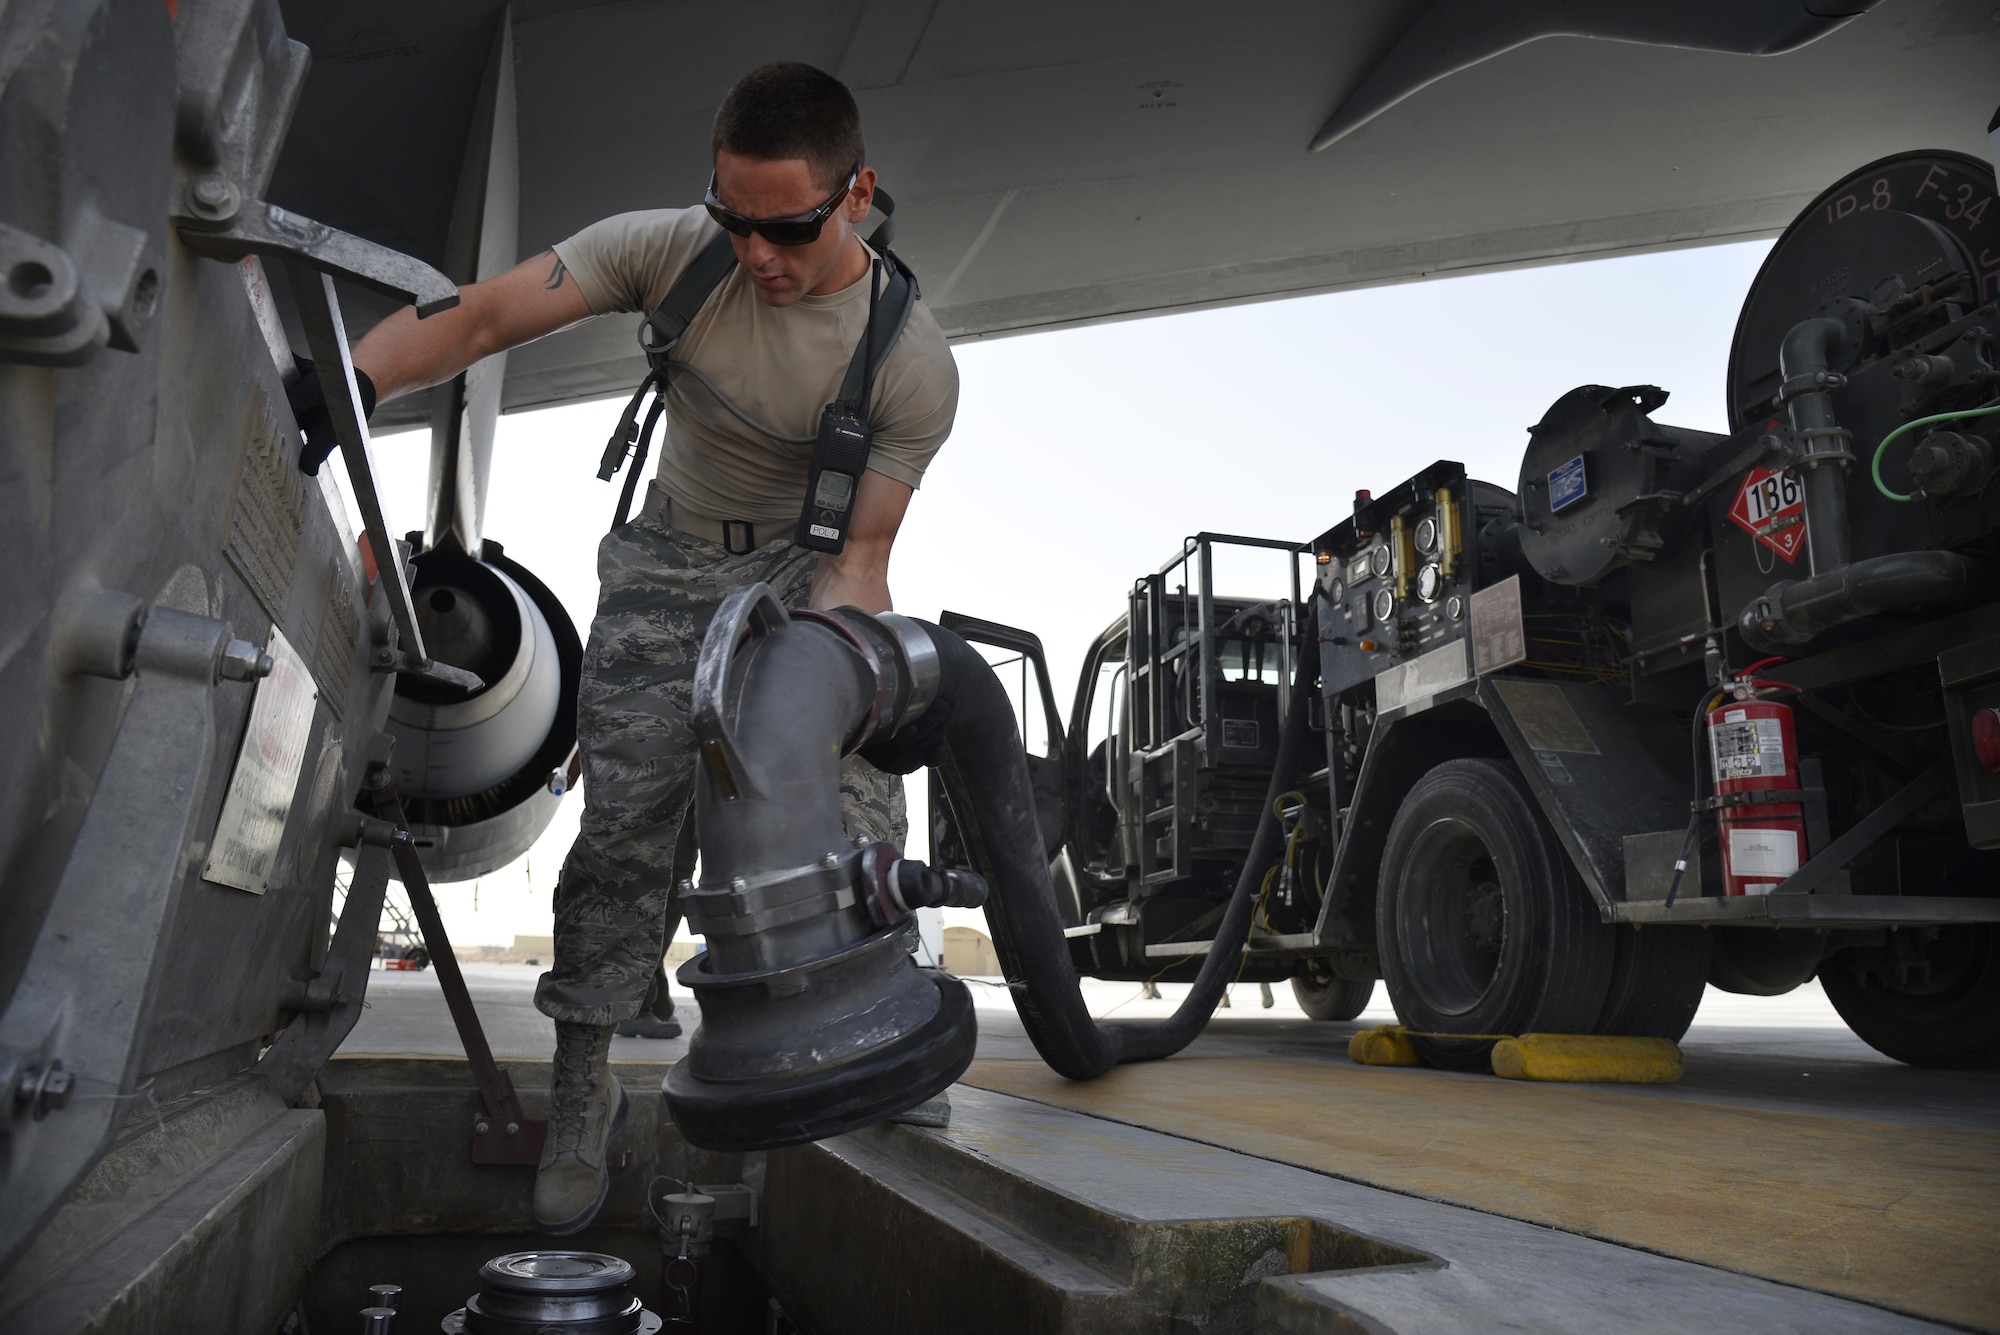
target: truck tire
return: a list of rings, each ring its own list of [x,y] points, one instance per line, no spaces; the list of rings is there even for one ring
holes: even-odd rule
[[[1827,997],[1853,1032],[1877,1051],[1906,1064],[1941,1069],[1990,1069],[2000,1065],[2000,932],[1993,923],[1946,925],[1924,944],[1928,973],[1912,972],[1899,982],[1892,973],[1862,968],[1865,958],[1858,950],[1837,953],[1822,966],[1819,976]]]
[[[1598,1034],[1664,1038],[1678,1042],[1688,1029],[1704,995],[1709,969],[1709,931],[1687,927],[1625,926],[1615,928],[1616,952],[1606,999],[1594,1032]]]
[[[1301,1008],[1309,1018],[1318,1021],[1350,1021],[1360,1015],[1372,999],[1375,983],[1371,979],[1348,980],[1309,970],[1296,975],[1290,980],[1293,993]]]
[[[1491,1048],[1498,1037],[1528,1032],[1589,1033],[1597,1026],[1613,971],[1617,942],[1513,765],[1489,759],[1457,759],[1434,767],[1412,787],[1390,827],[1380,868],[1376,911],[1379,954],[1390,998],[1419,1053],[1432,1065],[1457,1070],[1489,1070]]]

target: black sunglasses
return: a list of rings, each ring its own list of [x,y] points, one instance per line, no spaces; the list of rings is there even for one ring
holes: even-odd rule
[[[858,178],[858,162],[851,170],[846,182],[820,205],[807,213],[786,217],[763,219],[747,218],[731,210],[718,199],[713,170],[703,201],[708,212],[717,224],[734,236],[748,238],[754,233],[779,246],[800,246],[810,244],[819,238],[825,223],[852,188]]]

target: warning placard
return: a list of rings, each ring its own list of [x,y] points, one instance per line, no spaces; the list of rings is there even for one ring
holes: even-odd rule
[[[1805,541],[1806,523],[1803,488],[1798,479],[1782,472],[1761,466],[1749,471],[1729,512],[1729,518],[1757,541],[1779,555],[1788,563],[1794,562]]]
[[[1522,598],[1519,579],[1517,575],[1471,594],[1469,610],[1475,674],[1482,675],[1524,660],[1526,652]]]
[[[1746,719],[1740,711],[1729,711],[1722,722],[1711,724],[1709,731],[1713,775],[1717,781],[1764,778],[1782,778],[1787,772],[1788,763],[1783,746],[1781,724],[1777,718]]]

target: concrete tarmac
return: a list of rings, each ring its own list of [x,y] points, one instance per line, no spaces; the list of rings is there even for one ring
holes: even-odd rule
[[[1782,998],[1741,997],[1710,989],[1683,1045],[1686,1075],[1678,1084],[1662,1086],[1539,1086],[1558,1106],[1577,1103],[1580,1118],[1589,1099],[1614,1099],[1645,1123],[1650,1103],[1667,1122],[1687,1117],[1689,1128],[1727,1123],[1730,1109],[1834,1119],[1854,1126],[1857,1144],[1871,1135],[1902,1141],[1895,1128],[1907,1128],[1911,1144],[2000,1135],[2000,1072],[1937,1072],[1908,1068],[1873,1051],[1848,1031],[1814,982]],[[1959,1302],[1905,1301],[1878,1288],[1814,1283],[1769,1264],[1695,1264],[1700,1252],[1605,1230],[1585,1221],[1484,1204],[1472,1193],[1390,1181],[1388,1174],[1363,1174],[1358,1178],[1423,1201],[1433,1227],[1449,1214],[1451,1235],[1466,1242],[1451,1264],[1483,1270],[1489,1238],[1497,1258],[1538,1228],[1591,1239],[1589,1246],[1632,1257],[1630,1277],[1620,1261],[1586,1287],[1596,1293],[1574,1312],[1581,1325],[1515,1310],[1509,1319],[1532,1329],[1577,1329],[1621,1327],[1634,1313],[1601,1304],[1602,1294],[1630,1282],[1656,1282],[1648,1256],[1683,1256],[1671,1273],[1681,1318],[1667,1324],[1679,1329],[1726,1330],[1744,1328],[1730,1319],[1731,1303],[1742,1303],[1754,1284],[1760,1329],[1834,1330],[1913,1329],[1912,1314],[1924,1313],[1985,1330],[2000,1327]],[[987,1063],[967,1079],[995,1088],[993,1076],[1013,1062],[1014,1082],[998,1085],[1056,1105],[1043,1114],[1046,1133],[1070,1125],[1064,1136],[1154,1137],[1146,1144],[1189,1146],[1189,1153],[1217,1153],[1234,1144],[1241,1164],[1265,1163],[1289,1184],[1304,1170],[1329,1171],[1311,1157],[1246,1137],[1203,1133],[1199,1109],[1191,1122],[1165,1120],[1164,1103],[1135,1110],[1117,1102],[1080,1108],[1072,1093],[1089,1098],[1090,1085],[1036,1093],[1036,1056],[1004,987],[997,980],[969,980],[980,1023],[978,1057]],[[1254,984],[1241,984],[1184,1056],[1202,1059],[1185,1070],[1227,1105],[1227,1090],[1271,1081],[1273,1069],[1306,1063],[1330,1078],[1363,1071],[1347,1062],[1347,1040],[1356,1030],[1395,1019],[1380,986],[1369,1009],[1353,1023],[1322,1023],[1304,1017],[1284,984],[1274,985],[1269,1009]],[[373,973],[368,1008],[341,1053],[459,1055],[461,1050],[433,973]],[[489,1040],[498,1056],[546,1061],[553,1046],[553,1026],[531,1003],[539,968],[524,965],[470,964],[463,966]],[[1168,1015],[1186,992],[1185,986],[1162,985],[1160,1000],[1144,999],[1137,984],[1085,980],[1085,999],[1099,1018],[1141,1020]],[[1478,1305],[1458,1308],[1458,1317],[1387,1302],[1373,1314],[1396,1329],[1465,1328],[1459,1320]],[[686,1039],[658,1040],[614,1039],[614,1060],[673,1061],[686,1052]],[[1003,1109],[1037,1107],[962,1084],[953,1093],[969,1116],[1015,1117]],[[2000,1238],[1959,1237],[1954,1254],[1970,1249],[2000,1263]],[[1419,1079],[1507,1084],[1487,1077],[1410,1072]],[[675,986],[676,1005],[690,1030],[695,1017],[693,998]],[[1700,1274],[1714,1276],[1713,1302],[1687,1307],[1701,1291]],[[1994,1160],[1990,1141],[1972,1140],[1976,1158]],[[1565,1285],[1556,1277],[1546,1295],[1560,1309]],[[1240,1081],[1226,1075],[1232,1059],[1243,1059]],[[1107,1204],[1122,1197],[1110,1184],[1099,1184]],[[1966,1164],[1975,1176],[1991,1173],[1993,1163]],[[1936,1218],[1928,1226],[1948,1232],[1960,1224]],[[1505,1143],[1506,1128],[1497,1124],[1484,1132]],[[1336,1168],[1324,1184],[1355,1176]],[[1244,1187],[1266,1170],[1245,1169]],[[1919,1290],[1931,1287],[1920,1273],[1910,1275]],[[1984,1264],[1973,1269],[2000,1274],[2000,1264]],[[1147,1070],[1148,1078],[1167,1077],[1166,1067]],[[1619,1184],[1606,1180],[1603,1190],[1619,1194]],[[1968,1216],[1962,1227],[1985,1231]],[[1839,1173],[1827,1188],[1839,1196]],[[1954,1273],[1961,1266],[1938,1256]],[[1882,1306],[1852,1302],[1862,1296]]]
[[[1883,1056],[1851,1034],[1814,981],[1783,997],[1743,997],[1710,988],[1682,1046],[1687,1073],[1677,1085],[1617,1087],[1630,1097],[1726,1104],[2000,1133],[2000,1072],[1917,1071]],[[1205,1057],[1268,1057],[1345,1062],[1347,1041],[1356,1030],[1396,1020],[1380,985],[1370,1006],[1355,1022],[1314,1022],[1303,1016],[1285,983],[1272,986],[1273,1006],[1264,1010],[1257,985],[1240,983],[1186,1055]],[[341,1049],[342,1054],[462,1055],[433,973],[372,972],[367,1010]],[[541,969],[529,965],[470,963],[461,966],[496,1056],[547,1061],[554,1044],[553,1023],[533,1008],[533,990]],[[978,1058],[1019,1059],[1036,1056],[1000,979],[970,980],[980,1024]],[[1141,1020],[1167,1016],[1186,993],[1185,985],[1162,984],[1160,1001],[1143,999],[1138,984],[1084,980],[1085,998],[1098,1018]],[[613,1039],[613,1059],[673,1061],[686,1052],[686,1037],[675,1040]],[[675,984],[671,990],[688,1029],[696,1012],[691,995]]]

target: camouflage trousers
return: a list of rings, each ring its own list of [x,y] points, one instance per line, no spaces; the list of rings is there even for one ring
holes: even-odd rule
[[[565,861],[554,897],[554,966],[539,979],[537,1009],[557,1020],[610,1026],[636,1016],[681,918],[676,883],[693,875],[698,842],[692,805],[698,749],[688,721],[696,659],[715,609],[732,590],[760,581],[769,583],[788,608],[805,606],[817,555],[782,539],[745,554],[732,554],[719,544],[676,531],[643,515],[605,537],[598,548],[599,602],[583,664],[576,725],[583,758],[584,806],[579,834]],[[901,779],[850,756],[841,770],[842,811],[848,834],[905,843],[907,820]]]

